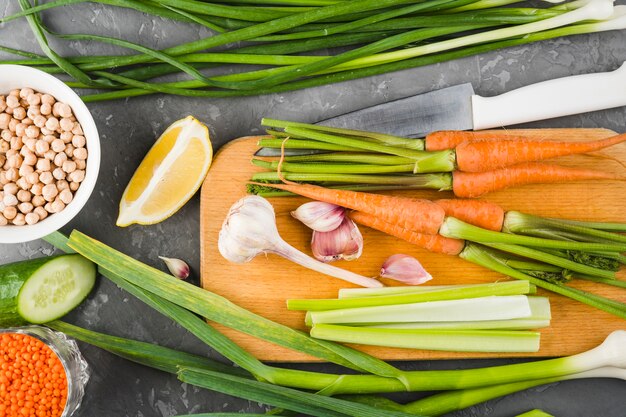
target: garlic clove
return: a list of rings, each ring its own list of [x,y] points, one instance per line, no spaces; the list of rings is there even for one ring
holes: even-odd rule
[[[345,209],[342,207],[334,204],[317,201],[302,204],[299,208],[290,213],[293,217],[299,220],[307,226],[315,231],[322,232],[329,232],[334,230],[339,227],[345,217]]]
[[[381,268],[380,277],[393,279],[409,285],[419,285],[432,279],[432,277],[423,267],[417,259],[408,255],[402,254],[397,254],[391,256],[386,260]]]
[[[159,259],[163,260],[171,274],[177,278],[184,280],[190,275],[190,268],[187,263],[179,259],[175,258],[170,258],[159,256]]]
[[[363,237],[357,226],[351,218],[345,217],[339,227],[334,230],[327,232],[322,232],[314,231],[311,243],[312,251],[315,258],[326,263],[342,259],[350,261],[359,258],[362,252],[363,246]]]

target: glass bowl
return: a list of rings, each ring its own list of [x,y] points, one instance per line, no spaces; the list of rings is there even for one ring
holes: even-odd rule
[[[67,397],[66,404],[61,417],[71,417],[79,407],[83,398],[86,384],[89,378],[89,371],[88,366],[80,351],[76,342],[62,333],[54,331],[46,327],[38,326],[26,326],[6,329],[0,329],[0,334],[9,333],[18,333],[25,334],[40,340],[48,346],[54,352],[61,362],[65,371],[67,382]]]

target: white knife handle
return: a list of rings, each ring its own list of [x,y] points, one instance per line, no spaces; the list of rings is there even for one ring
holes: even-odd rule
[[[506,126],[527,122],[617,107],[626,105],[626,61],[620,68],[611,72],[580,75],[555,79],[519,88],[498,96],[490,97],[472,96],[473,123],[475,130]]]

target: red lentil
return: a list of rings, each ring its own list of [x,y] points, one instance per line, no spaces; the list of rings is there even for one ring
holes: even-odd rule
[[[61,362],[57,356],[45,343],[38,339],[21,333],[5,333],[0,336],[0,417],[61,417],[67,398],[67,378]]]

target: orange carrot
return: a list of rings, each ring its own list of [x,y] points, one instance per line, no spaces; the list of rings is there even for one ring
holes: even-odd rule
[[[472,173],[457,171],[453,172],[453,189],[455,196],[463,198],[471,198],[480,196],[486,193],[503,189],[511,186],[538,183],[557,183],[569,181],[598,179],[615,180],[622,180],[626,179],[615,174],[593,170],[538,163],[525,163],[509,167],[486,172]]]
[[[446,216],[454,217],[465,222],[488,230],[501,231],[503,226],[505,210],[496,204],[481,200],[457,199],[442,199],[433,201],[444,209]]]
[[[434,235],[421,233],[406,229],[396,224],[388,223],[373,215],[357,211],[353,211],[348,215],[357,223],[380,231],[411,243],[432,252],[441,253],[452,255],[457,255],[463,250],[465,243],[461,240],[444,237],[440,235]]]
[[[456,147],[456,163],[459,170],[466,172],[483,172],[521,163],[526,162],[542,160],[560,156],[585,153],[599,150],[626,141],[626,133],[600,140],[583,142],[560,142],[534,140],[519,138],[512,140],[482,140],[471,142],[463,142]]]
[[[445,215],[444,209],[428,200],[367,193],[336,189],[331,189],[309,184],[268,184],[260,184],[261,185],[287,191],[316,200],[334,204],[350,209],[373,215],[383,221],[396,224],[403,228],[417,232],[436,235],[443,222]]]
[[[467,142],[481,141],[502,140],[511,140],[513,141],[526,139],[520,135],[510,134],[506,131],[497,131],[492,130],[488,131],[453,131],[439,131],[428,134],[425,139],[425,149],[428,151],[437,151],[454,149],[462,143]]]

